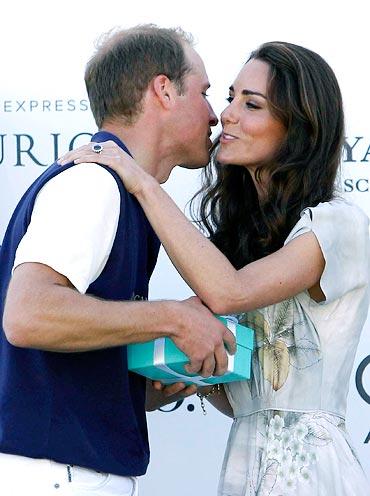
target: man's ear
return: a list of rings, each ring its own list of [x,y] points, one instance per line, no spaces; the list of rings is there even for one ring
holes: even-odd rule
[[[165,75],[161,74],[157,76],[152,80],[152,88],[154,93],[161,105],[168,109],[173,103],[176,95],[178,95],[177,89],[173,82]]]

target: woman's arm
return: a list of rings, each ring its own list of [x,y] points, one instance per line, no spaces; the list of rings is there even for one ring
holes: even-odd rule
[[[112,142],[105,142],[103,151],[99,156],[99,162],[109,166],[119,174],[128,190],[135,195],[173,263],[181,275],[198,296],[214,313],[223,314],[246,311],[275,303],[318,285],[325,263],[319,244],[314,234],[310,232],[298,237],[276,252],[248,265],[237,271],[224,255],[189,221],[155,179],[144,171],[136,162]],[[73,160],[77,163],[97,161],[97,155],[91,151],[91,144],[68,153],[60,161],[61,165]]]
[[[215,387],[205,387],[199,388],[198,392],[210,403],[211,403],[213,407],[220,411],[223,414],[229,417],[233,418],[234,416],[232,408],[226,394],[223,384],[218,384],[219,387],[215,389]]]
[[[237,271],[228,260],[185,216],[168,195],[154,179],[147,175],[142,180],[140,189],[136,189],[135,194],[170,258],[182,276],[200,298],[214,313],[223,314],[246,311],[276,303],[313,287],[317,284],[323,271],[325,263],[319,244],[314,234],[310,232],[298,237],[276,252],[255,262],[249,264]]]

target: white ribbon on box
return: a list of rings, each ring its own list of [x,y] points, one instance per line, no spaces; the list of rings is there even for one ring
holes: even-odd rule
[[[155,367],[170,375],[178,380],[178,382],[191,382],[200,386],[206,386],[210,383],[205,382],[203,376],[189,376],[176,372],[166,365],[165,360],[165,338],[157,338],[154,343],[154,358],[153,363]],[[231,331],[236,339],[236,319],[233,317],[225,316],[227,328]],[[228,359],[228,365],[227,370],[231,372],[234,368],[234,356],[227,353]],[[174,382],[171,379],[161,379],[161,382],[166,383]]]

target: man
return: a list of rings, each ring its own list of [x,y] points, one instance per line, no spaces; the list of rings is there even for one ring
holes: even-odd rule
[[[31,185],[18,205],[8,227],[1,251],[1,308],[3,319],[0,346],[0,493],[12,495],[49,495],[59,489],[72,489],[74,496],[100,488],[98,494],[137,495],[136,476],[145,473],[149,457],[145,411],[145,379],[127,371],[126,344],[169,335],[190,358],[189,371],[206,375],[225,373],[227,360],[224,343],[234,350],[233,337],[198,300],[146,302],[149,278],[156,262],[159,243],[139,205],[127,191],[115,173],[97,164],[70,164],[63,168],[54,164]],[[165,181],[176,163],[198,168],[208,162],[210,127],[218,122],[205,96],[209,84],[203,63],[192,47],[190,38],[180,30],[162,29],[152,26],[141,26],[107,36],[88,64],[85,79],[93,114],[100,130],[93,138],[94,143],[111,139],[130,153],[158,180]],[[170,393],[180,391],[183,386],[171,386]],[[94,145],[98,163],[100,146]]]

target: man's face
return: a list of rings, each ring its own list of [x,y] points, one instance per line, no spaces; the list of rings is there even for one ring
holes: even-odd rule
[[[174,109],[174,126],[172,130],[174,141],[176,144],[176,156],[180,159],[178,163],[190,168],[196,168],[204,166],[208,163],[209,157],[211,127],[216,125],[218,120],[210,104],[207,99],[207,91],[210,86],[204,65],[202,60],[195,50],[186,45],[185,52],[192,69],[185,77],[184,84],[184,90],[182,95],[178,95]]]

